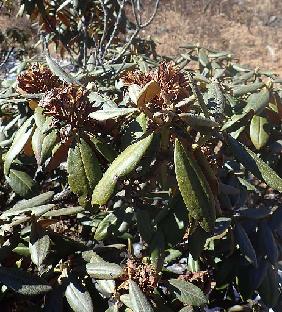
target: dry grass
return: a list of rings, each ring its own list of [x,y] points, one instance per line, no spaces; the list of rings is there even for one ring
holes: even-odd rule
[[[149,36],[158,43],[157,48],[159,53],[173,56],[181,52],[179,46],[193,42],[212,49],[224,50],[232,52],[243,63],[248,64],[254,67],[259,67],[272,70],[282,76],[282,1],[278,0],[175,0],[170,1],[161,0],[161,4],[159,14],[149,28],[144,31],[143,36]]]

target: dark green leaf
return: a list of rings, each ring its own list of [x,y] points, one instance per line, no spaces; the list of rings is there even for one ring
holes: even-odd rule
[[[48,292],[53,288],[49,285],[42,279],[37,276],[32,275],[19,269],[14,268],[10,268],[0,267],[0,282],[17,292],[24,295],[36,295]]]
[[[270,228],[275,231],[276,230],[280,229],[282,226],[282,206],[279,206],[274,212],[269,223]]]
[[[250,137],[252,142],[256,148],[258,150],[265,146],[268,141],[269,138],[269,134],[265,131],[265,127],[268,123],[267,119],[263,117],[255,115],[254,115],[251,121],[250,126]]]
[[[270,93],[268,89],[262,89],[259,93],[251,94],[248,99],[247,102],[247,104],[244,109],[244,112],[254,111],[255,114],[258,114],[262,112],[269,102],[270,97]]]
[[[25,121],[21,127],[20,127],[15,136],[12,144],[9,150],[6,155],[4,165],[4,171],[5,175],[8,175],[10,167],[13,161],[16,157],[21,151],[24,147],[31,135],[33,131],[34,127],[34,122],[33,124],[34,119],[32,115],[30,118]]]
[[[103,142],[101,138],[93,137],[92,136],[91,140],[94,144],[98,152],[109,162],[113,162],[113,160],[117,157],[117,153],[112,149],[110,145]]]
[[[106,238],[110,231],[109,232],[109,227],[117,222],[117,218],[115,214],[111,213],[109,213],[99,224],[95,232],[94,239],[98,240],[99,241],[104,239],[105,238]]]
[[[53,217],[62,216],[75,215],[80,212],[84,211],[84,208],[80,206],[76,207],[68,207],[55,210],[46,212],[43,216],[46,217]]]
[[[151,254],[151,258],[150,256],[152,266],[154,267],[157,273],[161,271],[162,271],[164,260],[165,256],[164,255],[165,243],[164,236],[161,230],[158,230],[155,234],[150,244]]]
[[[129,281],[129,294],[130,300],[132,307],[133,312],[153,312],[153,310],[149,302],[138,286],[134,281],[130,280]]]
[[[73,310],[75,312],[92,312],[93,310],[93,305],[92,300],[90,294],[81,284],[78,280],[71,280],[66,289],[65,294],[67,300],[70,306]]]
[[[174,279],[170,279],[169,282],[171,285],[175,287],[174,292],[178,300],[179,300],[185,304],[195,306],[199,306],[203,305],[207,303],[207,299],[202,290],[193,284],[189,282],[182,280]]]
[[[207,67],[209,63],[209,59],[207,53],[206,54],[206,50],[203,49],[199,49],[198,56],[199,61],[202,66]]]
[[[53,190],[48,192],[44,193],[27,200],[22,200],[17,203],[11,208],[7,210],[2,213],[1,218],[5,218],[9,216],[12,216],[17,215],[30,210],[34,207],[40,206],[46,203],[51,200],[54,194]]]
[[[94,190],[92,197],[92,204],[96,204],[103,205],[107,203],[113,193],[118,179],[124,177],[134,170],[137,165],[143,156],[150,145],[153,138],[153,133],[143,139],[131,145],[124,150],[113,162],[104,174],[102,178],[97,185]]]
[[[35,182],[34,181],[26,172],[13,169],[11,169],[8,178],[7,176],[7,180],[10,186],[11,186],[15,193],[23,197],[25,197],[29,195],[32,191],[35,186]]]
[[[256,253],[250,240],[246,232],[242,226],[238,223],[237,223],[234,229],[234,232],[235,238],[243,255],[247,260],[248,261],[256,267],[257,267],[257,260]]]
[[[241,96],[247,93],[252,93],[256,91],[264,86],[264,83],[260,82],[257,82],[253,83],[245,85],[240,85],[235,87],[233,91],[234,96]]]
[[[153,233],[154,229],[153,230],[152,220],[147,210],[141,209],[136,209],[136,213],[137,225],[138,230],[143,240],[149,243]]]
[[[31,228],[29,247],[30,255],[31,255],[31,259],[33,263],[40,267],[45,259],[48,253],[50,245],[50,240],[48,235],[37,222],[33,222]]]
[[[114,109],[101,110],[94,112],[89,115],[91,118],[99,121],[103,121],[120,117],[128,115],[133,113],[137,111],[137,109],[135,108],[118,108]]]
[[[203,117],[190,114],[187,113],[178,114],[180,115],[178,116],[190,126],[193,127],[209,127],[207,128],[219,127],[220,125],[216,122],[210,119]]]
[[[228,136],[228,140],[233,152],[235,157],[246,169],[252,173],[258,178],[266,182],[269,186],[278,191],[282,193],[282,179],[277,175],[273,169],[272,169],[261,159],[253,152],[242,144],[237,141],[230,136]]]
[[[90,146],[82,139],[74,145],[75,146],[69,149],[68,157],[67,161],[68,179],[69,184],[72,191],[79,197],[79,201],[82,206],[84,206],[87,204],[91,197],[92,192],[95,186],[101,178],[102,174],[98,161],[95,156]]]
[[[86,270],[89,275],[94,278],[101,279],[109,280],[110,279],[114,279],[119,277],[123,274],[123,270],[118,264],[112,263],[107,262],[103,260],[104,261],[95,261],[94,263],[90,263],[86,264]]]
[[[200,257],[201,253],[204,248],[206,241],[209,236],[207,232],[200,227],[197,227],[189,236],[188,243],[189,251],[193,257],[194,260],[196,260]]]
[[[180,142],[176,139],[175,144],[174,159],[176,176],[180,192],[191,217],[199,221],[202,227],[207,231],[212,231],[214,226],[215,218],[215,209],[213,196],[205,177],[200,168],[192,157],[188,157],[185,151]]]
[[[280,295],[278,279],[277,269],[272,267],[270,264],[268,264],[267,271],[264,279],[258,290],[262,300],[268,307],[272,307],[276,305],[279,297]]]
[[[172,245],[172,246],[176,244],[181,242],[185,233],[187,229],[188,223],[188,215],[187,210],[183,201],[182,196],[178,195],[168,203],[169,209],[167,215],[159,224],[160,227],[165,237],[167,243]]]
[[[49,67],[53,74],[57,76],[63,81],[70,84],[77,84],[75,85],[81,84],[69,74],[64,71],[61,66],[58,65],[50,56],[46,55],[46,61]]]
[[[271,229],[267,223],[266,221],[262,221],[259,225],[258,230],[258,239],[260,243],[263,252],[266,254],[269,261],[273,266],[277,266],[278,256],[278,251],[277,244],[275,240]]]

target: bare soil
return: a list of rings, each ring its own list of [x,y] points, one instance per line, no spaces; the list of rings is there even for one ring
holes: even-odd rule
[[[229,51],[244,64],[271,70],[282,76],[282,0],[165,0],[161,0],[160,10],[152,24],[144,31],[143,35],[156,41],[157,45],[157,52],[163,55],[168,55],[173,56],[185,51],[179,47],[189,43],[198,43],[202,46],[211,49]]]

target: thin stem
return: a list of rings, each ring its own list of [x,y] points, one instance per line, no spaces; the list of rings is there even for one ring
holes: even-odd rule
[[[122,0],[120,4],[119,2],[120,7],[119,11],[114,27],[113,31],[109,39],[109,40],[104,49],[104,51],[103,55],[102,60],[104,60],[106,53],[108,49],[112,43],[112,42],[115,37],[118,30],[118,27],[120,23],[122,16],[122,12],[125,4],[125,0]]]

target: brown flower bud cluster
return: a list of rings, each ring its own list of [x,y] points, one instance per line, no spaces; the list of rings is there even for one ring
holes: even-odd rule
[[[153,70],[147,73],[144,73],[138,70],[132,71],[125,74],[122,78],[123,81],[126,86],[129,86],[133,84],[143,87],[149,82],[153,80],[159,84],[161,90],[159,94],[154,97],[150,102],[148,106],[151,112],[157,112],[163,110],[171,109],[176,103],[185,99],[190,96],[190,90],[188,82],[185,76],[173,62],[162,62],[155,71]]]
[[[43,112],[45,115],[52,116],[53,118],[52,126],[59,130],[62,140],[66,140],[69,137],[78,132],[88,130],[93,132],[93,122],[88,115],[95,110],[89,101],[88,96],[88,91],[82,87],[74,84],[67,84],[62,81],[55,75],[51,71],[48,67],[40,64],[34,64],[25,72],[18,77],[18,87],[22,90],[29,93],[44,93],[38,105],[43,108]]]
[[[34,64],[28,68],[30,69],[19,75],[17,79],[18,81],[18,88],[23,91],[29,93],[43,93],[63,85],[63,83],[58,77],[53,74],[49,68],[41,64]]]
[[[55,88],[50,91],[46,92],[40,101],[38,105],[42,107],[45,114],[53,117],[54,122],[53,126],[59,129],[62,137],[68,137],[72,134],[80,131],[81,130],[86,130],[91,128],[92,121],[88,115],[95,110],[89,101],[88,96],[88,92],[82,87],[75,85],[67,85],[59,88]]]

